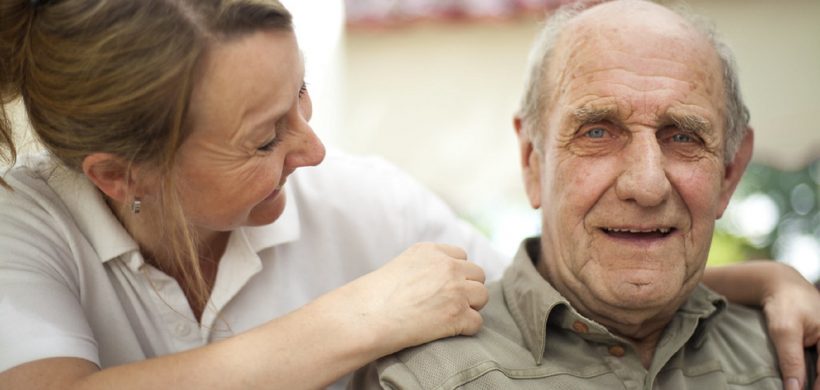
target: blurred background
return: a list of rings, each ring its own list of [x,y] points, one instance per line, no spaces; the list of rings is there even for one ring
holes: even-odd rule
[[[353,153],[379,155],[404,169],[446,200],[462,216],[484,231],[500,250],[512,256],[522,238],[538,233],[539,213],[529,208],[522,187],[512,120],[522,90],[524,67],[529,46],[546,14],[564,1],[537,0],[282,0],[294,15],[298,38],[306,59],[307,80],[314,102],[313,128],[328,145]],[[774,258],[792,265],[813,282],[820,282],[820,121],[814,116],[820,113],[820,0],[765,1],[761,0],[689,0],[691,9],[713,20],[737,56],[742,87],[756,133],[755,157],[724,217],[719,221],[709,264],[724,264],[751,258]],[[19,126],[26,126],[20,114]]]

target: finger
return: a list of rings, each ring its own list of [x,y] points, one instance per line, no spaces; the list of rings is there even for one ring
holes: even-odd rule
[[[820,342],[818,342],[816,347],[818,355],[817,354],[818,358],[816,364],[816,372],[815,370],[816,375],[815,382],[813,388],[813,390],[820,390]]]
[[[785,387],[788,390],[793,386],[797,385],[799,390],[799,384],[806,382],[806,370],[804,357],[802,332],[801,328],[785,325],[770,323],[770,327],[769,331],[777,353],[778,361]]]
[[[463,260],[467,260],[467,254],[465,250],[459,247],[451,245],[445,244],[435,244],[435,247],[445,254],[456,259]]]
[[[475,281],[481,283],[485,283],[485,275],[484,271],[481,267],[476,264],[472,262],[459,262],[457,265],[458,269],[458,273],[463,276],[466,280]]]
[[[458,334],[467,335],[475,335],[481,328],[483,324],[483,320],[479,312],[475,310],[470,310],[461,317],[463,318],[462,323],[461,330]]]
[[[488,289],[481,283],[473,281],[467,281],[465,288],[467,294],[468,302],[470,307],[475,310],[479,310],[485,306],[489,299]]]

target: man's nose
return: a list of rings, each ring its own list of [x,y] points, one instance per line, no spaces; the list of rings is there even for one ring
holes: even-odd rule
[[[671,185],[666,174],[664,156],[657,139],[654,134],[645,133],[634,136],[630,143],[623,150],[623,169],[616,182],[616,193],[620,200],[633,201],[644,207],[651,207],[659,205],[665,201],[671,192]]]

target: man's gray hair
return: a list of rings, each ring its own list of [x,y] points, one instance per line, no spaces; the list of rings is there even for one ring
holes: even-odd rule
[[[555,11],[548,19],[538,35],[530,50],[525,77],[525,89],[517,115],[521,118],[524,131],[528,132],[536,148],[540,148],[544,129],[543,116],[547,108],[549,92],[546,78],[549,74],[547,67],[554,52],[556,43],[560,34],[571,20],[590,7],[601,2],[591,4],[581,1],[564,5]],[[706,36],[718,54],[722,69],[725,94],[725,114],[726,142],[724,152],[724,164],[728,165],[732,160],[747,132],[750,115],[741,95],[734,56],[731,50],[718,34],[713,23],[694,13],[683,5],[668,7],[687,21],[698,31]]]

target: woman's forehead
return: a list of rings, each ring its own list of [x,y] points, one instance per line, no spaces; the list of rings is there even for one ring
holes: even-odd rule
[[[192,94],[189,110],[189,121],[194,129],[218,130],[223,133],[227,128],[234,132],[246,132],[262,123],[271,121],[288,111],[301,85],[304,75],[304,62],[292,32],[275,31],[254,33],[244,37],[215,45],[207,54]]]

